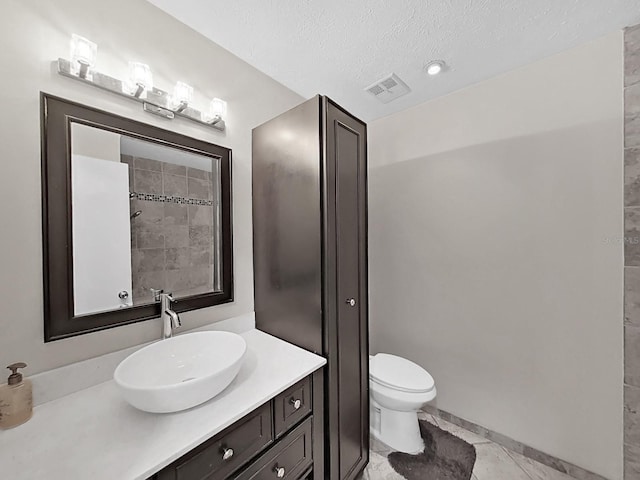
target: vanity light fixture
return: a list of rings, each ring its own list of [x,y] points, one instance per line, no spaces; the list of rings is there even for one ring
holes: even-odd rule
[[[137,62],[129,62],[130,83],[128,88],[129,92],[136,98],[140,98],[143,93],[153,89],[153,77],[149,66],[143,63]]]
[[[183,82],[179,81],[175,84],[172,100],[172,105],[175,111],[179,113],[184,111],[192,101],[194,91],[193,87]]]
[[[95,65],[97,54],[97,44],[79,35],[73,34],[71,40],[71,53],[72,69],[81,79],[86,79],[89,71],[89,68]]]
[[[97,51],[97,45],[86,38],[73,34],[71,41],[71,61],[61,58],[57,60],[58,74],[69,77],[139,102],[143,104],[144,111],[170,119],[179,116],[214,128],[220,131],[224,131],[226,127],[225,120],[227,109],[227,102],[215,97],[210,104],[210,111],[206,113],[196,109],[191,105],[194,93],[193,87],[182,81],[177,82],[171,94],[154,86],[151,69],[148,65],[138,62],[129,62],[129,78],[124,81],[95,70]]]
[[[210,104],[210,111],[208,115],[204,115],[203,120],[209,124],[214,125],[221,121],[226,116],[227,108],[227,103],[223,100],[218,98],[214,98]]]
[[[444,62],[440,60],[435,60],[437,61],[432,61],[427,64],[424,69],[425,69],[426,73],[431,76],[434,76],[439,74],[444,70],[445,64]]]

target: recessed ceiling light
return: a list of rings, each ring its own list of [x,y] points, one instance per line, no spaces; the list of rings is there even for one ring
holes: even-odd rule
[[[428,63],[425,67],[425,71],[430,75],[433,76],[437,75],[443,71],[445,64],[443,61],[438,60],[436,61],[432,61]]]

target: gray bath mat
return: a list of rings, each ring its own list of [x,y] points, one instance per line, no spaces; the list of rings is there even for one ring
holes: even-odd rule
[[[398,452],[393,452],[388,455],[389,462],[395,471],[408,480],[470,480],[476,458],[476,452],[474,446],[426,421],[419,421],[421,435],[424,440],[425,448],[422,453],[414,455]]]

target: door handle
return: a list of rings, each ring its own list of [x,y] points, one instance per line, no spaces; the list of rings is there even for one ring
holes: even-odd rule
[[[353,298],[351,298],[346,300],[346,304],[347,304],[352,307],[354,307],[356,304],[356,300]]]

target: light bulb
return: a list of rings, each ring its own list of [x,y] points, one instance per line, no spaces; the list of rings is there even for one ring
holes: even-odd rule
[[[97,54],[97,44],[85,38],[75,34],[72,34],[71,43],[71,56],[72,70],[82,78],[86,78],[89,68],[95,65]]]
[[[184,110],[192,100],[194,91],[193,87],[183,82],[179,81],[175,84],[172,100],[172,106],[176,111],[180,112]]]
[[[214,125],[223,120],[223,118],[227,112],[227,104],[225,101],[218,98],[214,98],[210,104],[210,108],[209,113],[202,113],[202,120],[207,123]]]
[[[428,74],[432,76],[439,75],[437,74],[441,73],[444,67],[444,62],[440,61],[433,61],[426,65],[425,69],[427,73]]]
[[[214,98],[211,102],[210,107],[210,113],[213,118],[225,118],[227,111],[227,104],[225,101],[218,98]]]
[[[129,72],[130,76],[129,93],[136,97],[140,97],[143,92],[153,89],[153,77],[149,66],[139,62],[129,62]]]

